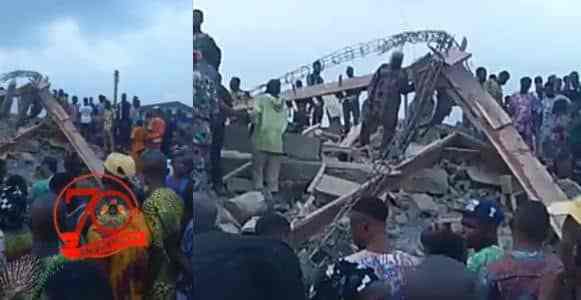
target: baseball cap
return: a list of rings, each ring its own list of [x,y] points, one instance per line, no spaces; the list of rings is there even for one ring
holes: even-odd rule
[[[463,214],[463,216],[477,219],[483,222],[499,225],[504,221],[504,213],[502,209],[496,200],[488,199],[470,199],[464,209],[455,210]]]
[[[135,176],[136,172],[135,162],[130,156],[119,153],[111,153],[107,158],[104,164],[105,169],[113,175],[118,177],[127,179]]]

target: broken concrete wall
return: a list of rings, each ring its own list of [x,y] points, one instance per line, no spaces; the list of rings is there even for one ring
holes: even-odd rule
[[[283,137],[283,148],[286,155],[292,158],[311,161],[321,161],[321,153],[322,143],[320,139],[301,135],[292,133],[286,133]],[[224,149],[236,151],[243,153],[253,153],[253,148],[252,141],[250,137],[248,127],[234,124],[227,127],[225,132]]]

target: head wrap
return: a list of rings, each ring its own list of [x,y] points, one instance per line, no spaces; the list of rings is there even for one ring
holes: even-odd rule
[[[135,176],[136,172],[135,162],[131,157],[120,153],[111,153],[107,158],[104,164],[105,169],[111,174],[120,178],[129,179]]]

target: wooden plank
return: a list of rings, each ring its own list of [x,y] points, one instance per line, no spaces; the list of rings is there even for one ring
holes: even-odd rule
[[[351,191],[359,188],[360,184],[347,180],[338,177],[327,175],[323,175],[319,183],[315,189],[316,191],[324,194],[338,197],[347,194]]]
[[[297,244],[305,241],[320,232],[332,221],[343,206],[357,196],[359,192],[369,187],[381,179],[381,176],[377,176],[365,183],[359,187],[318,209],[309,215],[304,219],[293,222],[291,229],[291,239],[293,244]]]
[[[11,146],[15,144],[21,139],[28,137],[33,133],[40,128],[45,125],[44,121],[42,121],[42,122],[26,128],[20,128],[17,132],[15,137],[0,141],[0,153],[7,149]]]
[[[451,66],[461,63],[467,60],[472,57],[472,54],[468,53],[465,52],[457,48],[453,47],[453,48],[449,49],[446,57],[445,58],[445,63]]]
[[[289,101],[293,100],[309,98],[334,94],[338,92],[341,92],[346,90],[366,88],[369,84],[373,77],[373,73],[369,75],[361,76],[348,79],[343,79],[341,83],[337,81],[337,82],[326,83],[324,84],[307,87],[305,87],[298,89],[285,91],[281,96]]]
[[[325,172],[326,168],[326,163],[323,163],[320,168],[317,174],[313,179],[309,185],[307,189],[307,193],[312,194],[314,190],[319,183]]]
[[[315,131],[315,130],[320,128],[321,124],[315,124],[304,130],[303,129],[302,135],[308,135],[310,133]]]
[[[230,172],[223,177],[223,181],[225,182],[243,172],[252,166],[252,162],[251,161],[246,163],[234,170]]]
[[[471,109],[478,112],[486,121],[493,130],[497,130],[505,126],[512,124],[512,120],[490,95],[483,88],[474,78],[472,74],[461,65],[457,65],[446,68],[446,76],[452,86],[458,93],[462,95],[463,100],[468,103]]]
[[[566,196],[553,180],[545,168],[530,151],[520,135],[512,125],[508,116],[490,95],[481,88],[470,72],[462,66],[446,67],[443,74],[452,88],[449,94],[456,102],[471,112],[467,116],[474,123],[479,125],[525,191],[530,199],[542,201],[548,206],[553,202],[567,200]],[[558,217],[551,220],[552,225],[557,235],[561,236],[562,217]]]
[[[104,174],[104,168],[103,163],[96,155],[74,125],[66,112],[58,102],[53,98],[48,89],[44,89],[39,93],[47,112],[52,118],[60,129],[65,135],[74,148],[91,172],[98,174]]]

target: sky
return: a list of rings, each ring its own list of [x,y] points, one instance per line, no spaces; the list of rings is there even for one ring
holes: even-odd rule
[[[408,30],[445,30],[459,41],[465,36],[468,40],[468,51],[474,55],[469,64],[474,68],[483,65],[491,72],[497,73],[505,69],[510,71],[512,78],[505,91],[512,93],[517,89],[521,77],[556,74],[561,76],[581,68],[581,40],[579,36],[581,29],[581,2],[573,0],[497,0],[475,1],[453,0],[356,0],[280,0],[274,5],[272,1],[262,0],[228,1],[224,0],[194,0],[194,7],[205,11],[205,22],[203,30],[213,36],[222,49],[223,59],[221,71],[226,81],[236,75],[242,78],[243,88],[250,89],[273,77],[277,77],[346,46],[392,35]],[[372,56],[352,63],[358,75],[373,72],[388,56]],[[405,49],[406,57],[405,63],[410,63],[429,51],[425,44]],[[346,65],[324,70],[323,76],[327,81],[336,80],[338,74],[345,71]]]
[[[191,105],[191,67],[192,63],[191,48],[191,2],[184,0],[121,0],[80,1],[48,0],[39,1],[27,0],[3,2],[2,24],[0,31],[0,74],[16,70],[34,70],[49,76],[53,88],[63,88],[70,96],[88,97],[103,94],[109,98],[113,98],[113,74],[115,69],[120,71],[119,94],[127,93],[129,97],[136,95],[146,104],[161,101],[180,101]]]

